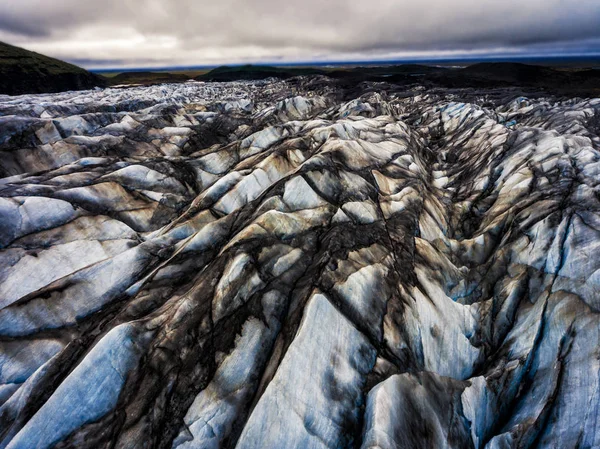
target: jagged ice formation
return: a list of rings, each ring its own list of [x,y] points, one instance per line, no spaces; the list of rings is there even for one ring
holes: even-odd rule
[[[404,88],[366,82],[350,90],[322,77],[277,81],[184,84],[0,98],[0,448],[383,448],[600,448],[600,99],[525,98],[508,89],[483,91]]]

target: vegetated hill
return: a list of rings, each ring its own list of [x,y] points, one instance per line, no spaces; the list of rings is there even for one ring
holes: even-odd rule
[[[427,81],[447,87],[500,87],[504,86],[531,87],[547,90],[557,93],[578,93],[592,95],[600,91],[600,70],[585,70],[563,69],[519,63],[503,63],[479,63],[460,69],[455,69],[433,74],[427,76]]]
[[[74,90],[90,89],[99,86],[107,85],[106,79],[74,65],[11,45],[0,42],[0,94],[18,95],[28,93],[47,93]]]
[[[108,78],[111,85],[130,84],[138,84],[149,85],[163,83],[175,83],[188,81],[191,77],[185,74],[179,73],[162,72],[140,71],[136,71],[132,72],[123,72],[112,77]]]
[[[402,64],[398,65],[378,66],[363,66],[355,67],[340,71],[342,72],[359,73],[372,76],[380,76],[387,77],[395,75],[406,75],[413,76],[444,72],[450,69],[438,66],[430,66],[418,64]]]
[[[396,84],[404,85],[414,83],[416,77],[425,77],[432,74],[442,73],[448,70],[442,67],[413,64],[402,64],[400,65],[376,66],[361,66],[348,68],[344,67],[327,72],[326,75],[332,78],[352,83],[367,81],[383,81]]]
[[[449,78],[455,77],[463,80],[469,84],[477,84],[481,83],[493,85],[532,86],[538,87],[561,86],[568,84],[573,74],[572,72],[558,70],[548,67],[518,63],[478,63],[465,68],[451,72]]]
[[[255,80],[269,78],[275,78],[286,79],[296,76],[319,75],[325,75],[331,78],[353,81],[376,81],[386,79],[390,81],[402,81],[407,80],[411,77],[446,71],[446,68],[412,64],[402,65],[342,67],[331,70],[308,67],[281,67],[257,65],[229,66],[221,66],[194,79],[201,81],[222,81],[245,80]]]
[[[222,81],[245,80],[257,80],[275,77],[276,78],[287,79],[295,76],[310,75],[325,75],[325,71],[313,68],[295,67],[278,67],[262,65],[245,65],[243,66],[223,66],[216,68],[205,74],[199,76],[194,79],[201,81]]]
[[[478,77],[484,77],[491,80],[525,83],[533,83],[538,82],[542,79],[547,78],[551,79],[563,76],[564,72],[559,71],[548,67],[518,63],[493,62],[489,63],[479,63],[471,65],[461,70],[461,74],[466,74]]]

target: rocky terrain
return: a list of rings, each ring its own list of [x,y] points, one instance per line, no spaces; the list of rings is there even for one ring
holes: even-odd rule
[[[530,95],[511,89],[426,89],[365,81],[350,87],[319,75],[285,80],[179,84],[0,98],[0,448],[274,448],[487,448],[598,448],[600,437],[600,100]]]

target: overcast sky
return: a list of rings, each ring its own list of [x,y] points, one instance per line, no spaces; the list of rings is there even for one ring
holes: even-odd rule
[[[449,58],[457,56],[514,54],[600,54],[600,0],[295,0],[289,1],[255,0],[0,0],[0,40],[83,65],[88,68],[117,67],[185,66],[251,62]]]

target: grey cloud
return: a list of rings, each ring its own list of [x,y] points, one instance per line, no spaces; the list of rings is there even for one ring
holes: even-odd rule
[[[250,60],[301,59],[307,60],[321,55],[336,58],[359,54],[367,58],[385,54],[427,54],[438,51],[495,51],[502,49],[525,52],[545,46],[545,51],[552,51],[552,46],[573,48],[580,42],[587,52],[600,50],[596,45],[600,36],[600,3],[596,0],[506,0],[501,2],[494,0],[402,0],[307,0],[301,1],[249,0],[112,0],[91,2],[70,0],[19,0],[0,0],[0,32],[11,33],[14,43],[26,43],[30,48],[72,60],[121,60],[128,65],[184,63],[193,64]]]

